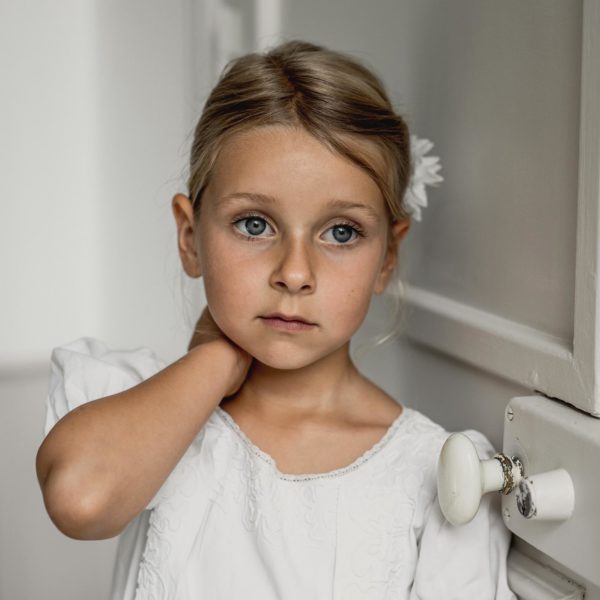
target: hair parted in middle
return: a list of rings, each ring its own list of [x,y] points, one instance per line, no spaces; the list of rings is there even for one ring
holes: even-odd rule
[[[226,140],[234,135],[257,127],[277,125],[303,128],[332,151],[356,164],[374,180],[381,192],[388,210],[389,224],[397,220],[410,219],[410,213],[402,203],[411,175],[410,132],[404,118],[395,112],[382,82],[374,72],[349,55],[301,40],[290,40],[261,53],[250,53],[228,61],[207,99],[195,129],[190,158],[190,169],[187,185],[196,223],[200,217],[202,194],[207,186],[219,152]],[[393,284],[398,290],[393,296],[396,303],[393,330],[398,330],[403,284],[398,278]],[[378,149],[379,160],[374,160],[371,152],[361,152],[355,141],[368,140]],[[377,341],[377,345],[395,336],[393,331]]]

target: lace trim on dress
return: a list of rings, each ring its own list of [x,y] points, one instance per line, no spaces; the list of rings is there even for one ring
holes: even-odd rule
[[[307,474],[287,474],[283,473],[278,469],[275,461],[270,455],[259,448],[252,442],[240,428],[231,415],[219,406],[217,406],[216,412],[223,420],[238,436],[249,450],[254,454],[270,465],[277,477],[282,480],[293,481],[302,481],[318,479],[334,478],[339,477],[358,468],[385,447],[401,424],[405,422],[412,412],[412,409],[404,406],[402,411],[389,427],[384,435],[377,443],[348,465],[328,472]]]

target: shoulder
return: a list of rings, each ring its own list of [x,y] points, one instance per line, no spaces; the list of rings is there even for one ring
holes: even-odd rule
[[[45,429],[45,436],[58,420],[71,410],[87,402],[123,391],[139,383],[164,368],[166,364],[154,351],[146,347],[138,347],[130,349],[115,349],[102,340],[92,337],[83,337],[54,348],[51,353],[49,389],[47,399],[47,415]]]
[[[427,415],[406,405],[396,428],[383,454],[382,476],[387,478],[390,484],[405,487],[409,481],[413,483],[413,492],[421,495],[421,499],[425,502],[431,501],[437,492],[437,470],[439,457],[444,443],[453,432],[446,429]],[[482,432],[474,429],[466,429],[458,432],[467,436],[474,444],[481,459],[490,458],[495,452],[494,447]]]
[[[435,466],[439,452],[445,440],[449,434],[443,427],[418,410],[408,406],[404,406],[398,425],[391,440],[388,455],[388,466],[394,470],[401,471],[413,470],[418,471],[429,471]]]
[[[456,431],[449,431],[430,417],[416,409],[409,407],[404,407],[406,424],[398,436],[397,443],[410,446],[415,456],[430,457],[437,457],[443,445],[450,435],[454,433],[460,433],[467,436],[475,445],[481,457],[495,453],[494,447],[483,432],[472,428]]]
[[[53,348],[51,355],[51,365],[57,371],[74,371],[78,368],[91,368],[98,372],[102,369],[116,369],[142,377],[151,375],[159,369],[165,366],[165,362],[150,348],[142,346],[125,349],[112,348],[107,342],[97,338],[85,336],[60,346]]]
[[[412,462],[419,462],[426,461],[432,457],[443,444],[449,433],[443,427],[428,416],[416,409],[408,406],[404,406],[397,433],[394,437],[394,446],[398,448],[397,456],[411,457]]]

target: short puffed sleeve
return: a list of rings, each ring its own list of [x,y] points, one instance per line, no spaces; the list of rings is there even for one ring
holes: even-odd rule
[[[435,491],[423,514],[423,523],[418,540],[418,556],[415,575],[409,600],[463,600],[468,597],[480,600],[518,600],[507,584],[507,557],[512,535],[501,519],[500,493],[494,492],[484,494],[476,516],[466,525],[454,526],[444,518],[439,505],[436,479],[438,459],[429,474],[430,485]],[[480,460],[491,458],[495,453],[493,446],[481,432],[474,430],[461,431],[475,443]]]
[[[115,350],[99,339],[88,337],[81,338],[52,350],[51,357],[49,389],[46,404],[46,418],[44,430],[45,437],[58,421],[69,412],[84,403],[117,393],[133,387],[166,367],[166,363],[162,360],[149,348],[141,347],[131,350]],[[148,508],[153,506],[153,499]]]

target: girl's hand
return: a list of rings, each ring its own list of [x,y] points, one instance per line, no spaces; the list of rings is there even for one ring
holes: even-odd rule
[[[220,347],[224,348],[225,352],[233,357],[234,367],[231,386],[227,392],[226,397],[231,395],[238,391],[246,379],[249,370],[253,360],[253,357],[228,338],[218,326],[214,320],[207,306],[204,309],[196,324],[192,337],[188,346],[188,352],[200,345],[208,343],[213,343]]]

